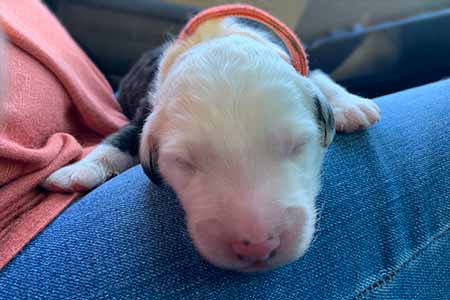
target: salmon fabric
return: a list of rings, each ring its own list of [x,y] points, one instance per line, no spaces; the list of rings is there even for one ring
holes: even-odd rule
[[[241,17],[260,22],[272,30],[284,43],[289,52],[291,58],[291,62],[295,69],[303,76],[308,76],[309,72],[309,69],[307,56],[302,44],[294,32],[285,24],[270,14],[259,8],[245,4],[225,4],[211,7],[202,11],[191,19],[186,25],[180,33],[177,40],[181,42],[190,36],[195,32],[199,25],[206,21],[217,18],[230,17]]]
[[[0,25],[10,43],[6,44],[7,62],[6,60],[7,80],[0,83],[1,92],[0,107],[0,269],[6,265],[28,242],[79,195],[51,193],[39,188],[39,183],[55,170],[82,157],[107,135],[117,130],[128,122],[114,98],[113,91],[103,76],[54,17],[39,0],[0,0]]]

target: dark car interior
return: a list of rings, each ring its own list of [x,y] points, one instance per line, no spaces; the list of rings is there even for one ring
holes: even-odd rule
[[[326,32],[313,35],[301,32],[305,22],[300,19],[296,31],[306,47],[312,69],[319,68],[332,75],[334,79],[353,92],[368,97],[376,97],[435,81],[450,76],[450,61],[447,56],[450,51],[450,8],[441,5],[418,13],[368,24],[356,23],[340,28],[335,26]],[[79,0],[75,1],[57,0],[45,0],[46,4],[56,15],[75,39],[104,73],[113,87],[116,89],[121,79],[145,51],[157,47],[175,35],[190,17],[202,8],[196,5],[175,3],[171,1],[122,0]],[[323,7],[324,15],[327,7]]]

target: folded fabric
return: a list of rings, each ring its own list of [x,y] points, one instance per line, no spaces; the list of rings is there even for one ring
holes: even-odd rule
[[[127,118],[122,114],[109,85],[103,76],[44,5],[39,0],[1,0],[0,5],[0,28],[4,31],[9,42],[6,46],[7,61],[1,63],[6,65],[7,79],[0,82],[1,93],[0,106],[0,269],[6,265],[25,245],[69,204],[76,198],[78,194],[67,194],[49,193],[38,186],[40,182],[55,170],[70,162],[81,158],[104,137],[127,123]]]

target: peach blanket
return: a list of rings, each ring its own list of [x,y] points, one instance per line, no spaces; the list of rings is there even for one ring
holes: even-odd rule
[[[127,123],[126,119],[115,100],[111,88],[103,76],[44,5],[39,0],[1,0],[0,5],[0,26],[10,43],[6,45],[7,61],[0,62],[4,67],[6,62],[7,79],[0,83],[1,92],[0,107],[0,269],[6,265],[27,243],[76,198],[78,194],[67,194],[49,193],[39,188],[38,184],[52,172],[71,161],[79,159],[104,137]]]

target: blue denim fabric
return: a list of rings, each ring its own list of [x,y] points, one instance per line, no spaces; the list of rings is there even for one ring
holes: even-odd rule
[[[304,258],[279,270],[259,275],[247,275],[217,269],[203,260],[194,249],[184,226],[183,212],[170,189],[153,187],[138,166],[103,185],[72,205],[32,242],[0,274],[0,299],[258,299],[450,299],[450,80],[377,99],[383,111],[383,121],[368,131],[356,134],[338,135],[326,156],[323,175],[323,187],[317,204],[320,209],[320,219],[317,237]]]

